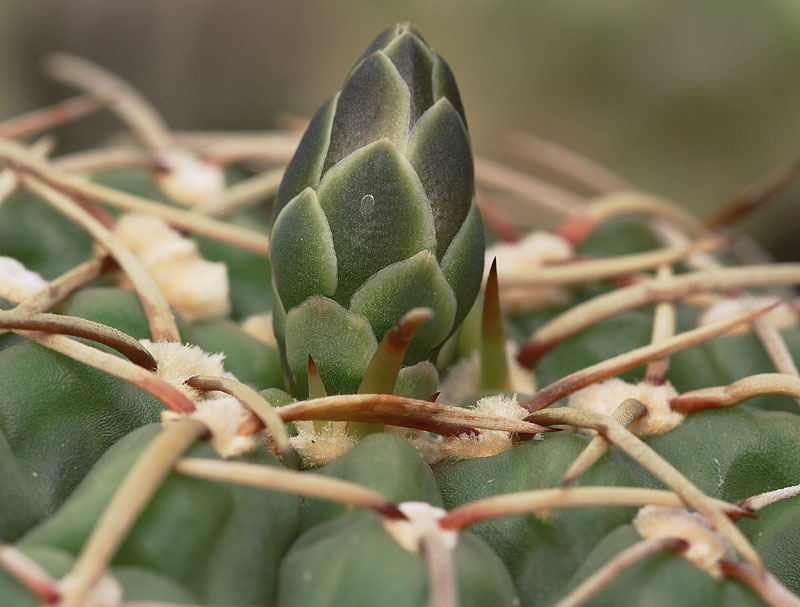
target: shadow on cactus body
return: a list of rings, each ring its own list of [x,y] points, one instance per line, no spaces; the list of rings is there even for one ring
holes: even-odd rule
[[[434,310],[434,319],[419,330],[406,353],[406,365],[432,358],[465,317],[478,292],[482,275],[484,247],[481,219],[474,197],[474,164],[463,109],[451,70],[410,25],[395,25],[380,34],[349,74],[341,91],[322,105],[312,120],[284,176],[275,204],[271,243],[275,300],[274,327],[295,393],[306,394],[308,355],[313,356],[329,393],[355,392],[379,340],[411,308],[425,306]]]

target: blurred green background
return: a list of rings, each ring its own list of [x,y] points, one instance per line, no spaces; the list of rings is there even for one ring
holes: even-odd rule
[[[377,32],[394,21],[410,19],[452,67],[459,82],[477,152],[494,156],[498,137],[509,128],[528,131],[569,146],[609,166],[640,187],[674,199],[705,214],[772,169],[795,158],[800,150],[800,0],[542,0],[538,1],[410,0],[399,2],[236,0],[0,0],[0,118],[62,98],[71,92],[45,81],[39,68],[41,56],[55,49],[81,54],[121,74],[153,101],[173,127],[184,129],[271,129],[284,112],[308,117],[327,96],[339,88],[348,69]],[[742,223],[740,228],[765,242],[777,257],[791,261],[799,259],[800,186],[787,190],[766,210]],[[96,143],[118,127],[111,117],[95,117],[61,131],[62,150]]]

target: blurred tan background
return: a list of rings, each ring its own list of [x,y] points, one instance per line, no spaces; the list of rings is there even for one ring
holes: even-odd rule
[[[800,155],[800,1],[796,0],[517,0],[407,0],[400,2],[333,0],[0,0],[0,119],[72,94],[44,80],[39,67],[41,56],[54,49],[81,54],[121,74],[153,101],[173,127],[197,129],[267,129],[285,112],[309,117],[324,99],[339,87],[347,70],[377,32],[394,21],[409,19],[447,60],[458,78],[477,152],[492,156],[498,136],[509,128],[528,131],[566,145],[606,164],[640,187],[673,198],[705,214],[766,173]],[[757,216],[742,223],[741,229],[768,241],[772,252],[786,261],[799,259],[800,186],[794,186]],[[111,117],[89,119],[60,132],[64,149],[95,143],[118,126]]]

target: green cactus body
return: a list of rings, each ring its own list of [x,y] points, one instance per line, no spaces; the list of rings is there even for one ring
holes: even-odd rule
[[[185,341],[200,346],[205,352],[225,352],[225,368],[242,381],[258,389],[283,388],[283,383],[278,354],[274,349],[248,335],[241,326],[230,319],[212,319],[200,320],[190,324],[177,317],[181,334]],[[63,313],[118,327],[137,339],[149,338],[147,320],[139,300],[130,290],[109,287],[84,289],[64,303]]]
[[[305,394],[308,355],[313,356],[329,394],[355,392],[378,341],[412,307],[432,307],[435,318],[417,332],[405,357],[408,365],[433,357],[446,338],[459,327],[475,299],[482,275],[483,231],[474,196],[474,169],[463,109],[449,68],[409,25],[398,25],[383,32],[349,74],[341,92],[324,104],[313,118],[285,174],[276,198],[271,239],[274,290],[282,311],[275,314],[275,331],[287,362],[287,371],[298,394]],[[322,314],[331,320],[323,324],[317,320]]]
[[[733,502],[753,494],[794,483],[800,472],[800,465],[795,448],[798,442],[798,415],[781,412],[764,411],[744,406],[737,409],[693,414],[678,427],[665,434],[650,438],[647,443],[709,495]],[[514,577],[524,606],[551,605],[564,595],[570,585],[575,585],[624,547],[641,538],[627,524],[636,510],[616,507],[571,510],[501,519],[477,525],[471,529],[496,550]],[[494,457],[440,463],[435,469],[437,481],[448,509],[485,497],[558,485],[567,466],[587,444],[584,436],[549,436],[541,443],[531,442]],[[610,589],[590,605],[610,605],[623,599],[632,605],[648,605],[660,594],[657,604],[684,604],[690,596],[696,605],[762,604],[738,583],[721,584],[676,555],[664,555],[646,568]],[[578,481],[586,485],[663,487],[652,476],[612,450]],[[778,571],[771,567],[791,589],[798,589],[796,576],[776,562]],[[760,522],[744,521],[739,524],[755,537],[766,528]],[[788,541],[781,550],[781,563],[794,552],[794,542]],[[575,563],[586,563],[577,573]],[[753,469],[759,469],[758,479],[753,478]],[[685,578],[688,587],[676,585]],[[774,511],[766,509],[765,517]]]
[[[8,541],[14,540],[34,524],[52,514],[70,494],[108,447],[141,425],[157,421],[163,406],[159,401],[124,382],[33,343],[18,343],[0,350],[0,439],[3,451],[0,496],[4,504],[18,504],[0,511],[0,537]],[[190,324],[180,322],[183,338],[211,352],[225,352],[227,369],[244,382],[258,389],[283,387],[278,355],[276,351],[246,334],[237,323],[224,319],[213,319]],[[137,338],[148,337],[147,323],[141,304],[132,291],[107,287],[82,290],[63,305],[64,313],[115,326]],[[32,377],[38,378],[35,389],[29,382]]]
[[[20,343],[0,351],[0,451],[0,496],[4,505],[0,512],[0,533],[5,541],[14,541],[36,523],[53,513],[64,501],[107,449],[126,434],[143,424],[157,421],[163,406],[155,399],[135,388],[100,371],[87,367],[34,343]],[[29,382],[35,377],[39,379],[35,387]]]
[[[160,574],[182,586],[195,600],[208,604],[262,604],[271,599],[275,589],[277,570],[282,555],[295,536],[298,519],[298,499],[291,496],[267,493],[252,488],[223,486],[173,473],[164,485],[158,497],[143,514],[116,556],[115,565],[140,568]],[[159,425],[144,426],[129,434],[107,451],[80,487],[56,514],[29,532],[21,541],[21,546],[58,548],[76,556],[117,485],[145,448],[160,431]],[[208,445],[201,443],[186,454],[211,459],[217,456]],[[246,460],[269,465],[279,465],[269,454],[261,453]]]
[[[590,511],[574,510],[502,519],[476,525],[471,530],[491,545],[503,560],[516,582],[524,605],[549,605],[559,598],[564,584],[574,572],[574,563],[583,561],[600,538],[618,525],[630,520],[634,509],[607,508]],[[557,486],[563,472],[558,463],[571,461],[586,443],[577,436],[564,436],[525,444],[505,453],[491,457],[440,463],[434,471],[447,508],[453,508],[473,500],[494,495]],[[594,467],[580,482],[589,485],[635,485],[633,472],[624,460],[612,453]]]
[[[377,490],[398,503],[412,501],[423,501],[438,507],[444,506],[438,486],[429,466],[424,463],[416,450],[403,438],[385,433],[381,433],[368,436],[362,440],[349,452],[318,469],[319,473],[359,483]],[[306,500],[303,507],[300,526],[302,532],[347,513],[349,509],[344,506],[321,500]]]
[[[649,344],[653,321],[653,308],[639,308],[601,321],[565,341],[542,358],[536,365],[536,378],[541,387],[578,370],[600,362],[616,354]],[[671,356],[669,379],[679,393],[711,385],[726,385],[746,376],[773,372],[775,367],[758,338],[750,331],[743,334],[727,334],[695,347],[677,352]],[[579,247],[578,254],[590,257],[602,257],[643,252],[657,246],[655,235],[645,222],[634,220],[621,220],[602,227]],[[548,307],[509,319],[511,334],[524,338],[569,307]],[[796,412],[796,404],[786,396],[764,395],[748,400],[748,406]],[[678,302],[676,306],[676,327],[678,331],[686,331],[698,326],[700,313],[696,307]],[[781,334],[791,352],[800,352],[800,324],[781,328]],[[583,302],[602,292],[610,292],[609,287],[594,285],[576,289],[570,306]],[[619,375],[623,380],[634,382],[642,380],[643,368],[635,368]]]
[[[125,597],[133,601],[169,601],[177,603],[188,603],[194,600],[193,594],[185,590],[177,583],[160,573],[156,573],[146,567],[130,566],[121,566],[112,568],[111,574],[119,584]],[[21,551],[41,566],[44,571],[53,576],[59,578],[69,573],[73,566],[75,559],[73,555],[66,551],[46,546],[25,546]],[[7,572],[0,569],[0,592],[6,604],[16,607],[39,607],[42,603]]]
[[[369,605],[373,604],[412,605],[425,604],[429,592],[424,563],[418,554],[409,554],[383,529],[379,518],[371,514],[353,512],[340,506],[317,500],[307,500],[302,511],[301,526],[302,534],[285,557],[281,574],[281,590],[277,605]],[[377,489],[397,502],[424,502],[441,508],[442,500],[434,475],[415,450],[402,438],[383,433],[369,436],[361,441],[349,452],[319,470],[323,474],[352,481]],[[463,536],[455,553],[461,605],[515,605],[515,592],[506,571],[497,557],[478,537]],[[319,583],[303,583],[309,578]]]
[[[612,606],[620,604],[666,606],[677,604],[700,607],[704,605],[754,607],[764,605],[762,599],[751,590],[739,582],[728,580],[720,582],[681,557],[666,553],[662,553],[645,562],[640,563],[620,577],[617,585],[585,604],[592,607]],[[568,583],[560,589],[562,593],[574,586],[619,552],[639,541],[640,537],[631,525],[624,525],[612,531],[600,541]],[[640,582],[647,579],[646,585]]]
[[[359,513],[321,524],[302,536],[285,556],[281,578],[281,592],[276,605],[290,607],[313,604],[331,606],[347,604],[362,606],[384,604],[413,607],[425,603],[429,593],[424,560],[418,555],[410,554],[398,545],[383,529],[379,517],[366,513]],[[497,557],[481,540],[473,536],[465,536],[459,540],[454,556],[458,573],[460,604],[466,606],[494,605],[515,606],[515,593],[510,578]],[[302,583],[310,579],[313,583]]]
[[[46,279],[52,279],[83,261],[91,254],[91,240],[77,227],[50,209],[39,209],[30,205],[31,197],[23,195],[15,195],[4,202],[0,211],[0,255],[8,256],[19,260],[29,269],[39,273]]]

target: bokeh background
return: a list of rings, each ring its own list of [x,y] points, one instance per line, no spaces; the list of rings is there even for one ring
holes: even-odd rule
[[[0,0],[0,119],[60,99],[72,92],[48,82],[41,74],[40,61],[46,53],[57,50],[81,54],[121,74],[153,101],[173,127],[184,129],[265,129],[274,127],[283,114],[309,116],[326,97],[339,88],[348,69],[376,33],[394,21],[411,20],[434,48],[448,60],[458,79],[477,152],[493,157],[499,135],[510,129],[530,132],[566,145],[605,164],[641,188],[664,195],[706,214],[773,169],[794,159],[800,152],[800,0],[406,0],[402,2],[335,0]],[[742,223],[740,229],[756,236],[781,260],[800,260],[800,186],[791,187],[767,209]],[[63,150],[96,143],[118,127],[112,117],[94,117],[59,132]]]

